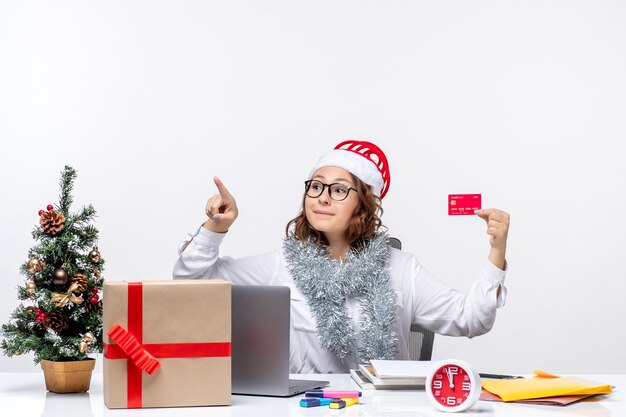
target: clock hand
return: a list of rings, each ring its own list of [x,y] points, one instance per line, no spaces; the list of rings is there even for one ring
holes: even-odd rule
[[[449,386],[450,388],[454,388],[453,377],[450,369],[446,369],[446,374],[447,372],[449,382]]]

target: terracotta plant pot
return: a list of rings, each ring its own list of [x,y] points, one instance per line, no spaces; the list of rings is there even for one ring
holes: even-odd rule
[[[46,388],[48,391],[58,393],[66,393],[85,392],[89,390],[91,377],[95,364],[95,359],[86,359],[88,360],[60,362],[44,360],[40,362],[44,373]]]

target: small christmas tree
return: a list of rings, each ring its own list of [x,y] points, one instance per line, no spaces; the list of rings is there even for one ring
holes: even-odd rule
[[[87,359],[89,353],[102,352],[102,303],[100,297],[103,281],[101,274],[104,264],[97,247],[98,230],[90,224],[96,213],[91,204],[77,213],[70,213],[73,184],[77,171],[67,165],[63,170],[60,184],[61,190],[58,206],[48,205],[46,210],[39,210],[39,226],[31,233],[37,244],[29,250],[28,259],[21,267],[20,272],[27,277],[24,287],[18,285],[18,297],[22,302],[12,314],[10,322],[2,326],[3,339],[0,346],[8,356],[18,355],[33,351],[35,364],[43,360],[56,361],[73,361]]]

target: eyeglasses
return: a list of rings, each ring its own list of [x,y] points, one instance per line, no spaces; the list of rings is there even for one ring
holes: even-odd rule
[[[325,187],[328,187],[328,192],[331,199],[337,201],[342,201],[346,199],[348,195],[350,190],[358,191],[356,189],[340,183],[326,184],[316,180],[309,180],[305,182],[305,188],[307,196],[312,198],[316,198],[320,196],[324,191]]]

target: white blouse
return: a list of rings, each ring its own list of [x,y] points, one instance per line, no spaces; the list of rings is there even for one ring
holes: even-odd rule
[[[397,319],[395,325],[399,341],[396,359],[409,359],[408,340],[411,324],[415,323],[426,329],[445,335],[474,337],[488,332],[494,324],[497,309],[505,304],[506,290],[504,286],[505,273],[487,260],[467,295],[434,278],[411,254],[391,248],[389,262],[392,287],[397,295]],[[290,373],[347,373],[361,362],[357,355],[341,359],[321,348],[315,322],[305,296],[300,292],[287,268],[285,257],[281,249],[260,255],[239,258],[219,257],[219,246],[226,234],[215,233],[200,227],[196,234],[189,234],[179,247],[179,257],[174,267],[173,274],[174,279],[197,279],[220,278],[236,284],[246,284],[281,285],[291,287]],[[347,298],[346,305],[354,329],[358,329],[359,317],[358,298]]]

